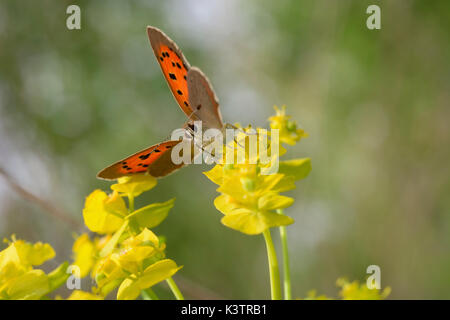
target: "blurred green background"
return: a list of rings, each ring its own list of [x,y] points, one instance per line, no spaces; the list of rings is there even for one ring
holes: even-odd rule
[[[0,167],[20,186],[69,214],[80,225],[85,197],[95,188],[109,189],[110,183],[94,178],[100,169],[138,150],[160,141],[186,120],[170,93],[149,45],[145,27],[151,25],[159,27],[178,43],[192,65],[199,66],[210,78],[220,99],[223,117],[227,122],[266,127],[273,106],[286,104],[288,111],[311,136],[289,150],[287,157],[312,157],[313,172],[290,193],[297,201],[287,211],[297,222],[288,228],[294,297],[305,297],[310,289],[333,296],[338,292],[334,282],[341,276],[364,281],[367,265],[380,265],[382,286],[392,286],[391,298],[450,298],[450,155],[449,60],[450,1],[237,1],[196,0],[192,1],[25,1],[5,0],[0,4]],[[188,298],[270,298],[265,246],[262,236],[246,236],[220,225],[221,214],[213,207],[216,186],[201,173],[211,168],[205,165],[193,165],[159,181],[158,187],[138,198],[137,206],[176,197],[176,204],[168,219],[154,231],[167,237],[167,254],[185,268],[175,278]],[[54,263],[70,259],[73,234],[88,230],[67,223],[50,215],[33,201],[26,200],[13,190],[4,177],[0,177],[0,238],[7,237],[14,233],[21,239],[50,242],[58,253]],[[74,3],[81,7],[82,30],[69,31],[66,27],[66,7]],[[371,3],[381,6],[381,30],[368,30],[366,9]]]

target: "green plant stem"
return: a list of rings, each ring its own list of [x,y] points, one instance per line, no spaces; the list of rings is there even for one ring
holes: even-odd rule
[[[284,299],[287,300],[291,300],[292,298],[292,294],[290,274],[289,257],[287,237],[287,231],[286,226],[280,226],[279,229],[282,248],[283,268],[283,274],[284,280],[283,278],[284,292]],[[281,209],[276,211],[280,214],[284,214],[282,209]]]
[[[287,231],[285,226],[280,226],[280,235],[282,247],[283,263],[283,274],[284,280],[283,278],[284,292],[284,299],[287,300],[291,300],[292,298],[291,283],[290,275],[289,258],[288,250],[287,237]]]
[[[266,244],[267,250],[268,259],[270,275],[271,289],[271,294],[272,300],[281,300],[282,298],[280,280],[278,264],[275,248],[273,244],[272,238],[270,233],[270,229],[266,229],[263,233]]]
[[[139,226],[136,221],[134,221],[131,219],[129,219],[129,225],[130,229],[133,233],[138,234],[140,231]],[[134,211],[134,196],[129,194],[128,193],[128,197],[129,209],[128,207],[129,214],[133,213]]]
[[[133,213],[134,211],[134,196],[129,194],[128,196],[129,208],[129,213]]]
[[[141,291],[141,295],[144,300],[159,300],[158,296],[155,293],[151,288],[148,288]]]
[[[184,298],[181,292],[175,282],[172,278],[173,277],[169,277],[166,281],[168,284],[176,299],[179,300],[184,300]]]

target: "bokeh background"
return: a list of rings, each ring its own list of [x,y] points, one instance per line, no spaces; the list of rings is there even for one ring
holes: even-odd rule
[[[170,93],[149,45],[145,26],[158,26],[177,42],[192,65],[199,66],[210,78],[220,99],[223,117],[227,121],[266,127],[274,105],[286,105],[289,112],[311,136],[289,150],[287,157],[312,157],[313,171],[291,194],[297,201],[287,211],[297,222],[288,228],[294,297],[305,297],[310,288],[332,296],[337,295],[336,278],[343,276],[364,281],[367,266],[374,264],[381,266],[382,286],[392,286],[391,298],[450,298],[450,151],[449,60],[450,1],[269,1],[207,0],[177,1],[25,1],[5,0],[0,2],[0,168],[16,186],[0,175],[0,238],[14,234],[21,239],[50,242],[57,252],[54,264],[70,259],[74,233],[85,232],[81,212],[87,195],[95,188],[108,190],[110,183],[94,178],[100,168],[161,140],[186,120]],[[176,278],[189,298],[270,298],[265,246],[262,236],[246,236],[220,225],[221,214],[213,207],[216,186],[202,174],[209,166],[196,164],[159,181],[158,187],[138,198],[137,205],[176,198],[176,204],[168,219],[154,231],[167,238],[167,254],[184,267]],[[76,3],[81,7],[82,30],[69,31],[66,27],[66,6]],[[368,30],[366,9],[371,3],[381,6],[381,30]],[[25,197],[18,186],[38,197],[38,201]],[[165,287],[161,286],[156,290],[164,296]],[[62,211],[71,219],[60,219]],[[52,207],[44,209],[39,200]]]

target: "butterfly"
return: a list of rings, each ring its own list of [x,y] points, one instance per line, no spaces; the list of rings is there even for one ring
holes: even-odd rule
[[[194,121],[202,121],[203,127],[222,130],[224,126],[219,108],[219,102],[210,82],[200,69],[196,67],[191,67],[178,46],[163,32],[156,27],[148,26],[147,31],[151,46],[169,87],[177,103],[189,119],[184,126],[194,130]],[[135,174],[148,174],[155,177],[163,177],[182,167],[184,163],[176,164],[171,161],[171,150],[184,140],[169,140],[154,145],[138,152],[107,167],[98,173],[97,177],[102,179],[111,180]]]

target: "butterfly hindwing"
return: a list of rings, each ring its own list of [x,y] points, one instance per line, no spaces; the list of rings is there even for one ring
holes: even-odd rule
[[[189,104],[189,96],[187,82],[187,74],[190,68],[189,64],[179,48],[170,38],[157,28],[149,26],[147,28],[148,36],[155,55],[159,63],[170,89],[183,112],[189,117],[192,115],[192,109]]]
[[[135,174],[140,174],[148,172],[151,176],[158,177],[164,176],[183,166],[183,163],[177,165],[172,162],[170,157],[172,148],[180,142],[179,140],[173,140],[171,141],[166,141],[152,146],[136,153],[104,169],[97,174],[97,177],[108,180],[116,179],[125,176]]]
[[[206,128],[211,128],[222,129],[223,127],[222,117],[220,112],[218,99],[208,78],[203,74],[201,70],[193,66],[188,72],[187,78],[189,95],[189,103],[195,112],[196,118],[201,120]]]

